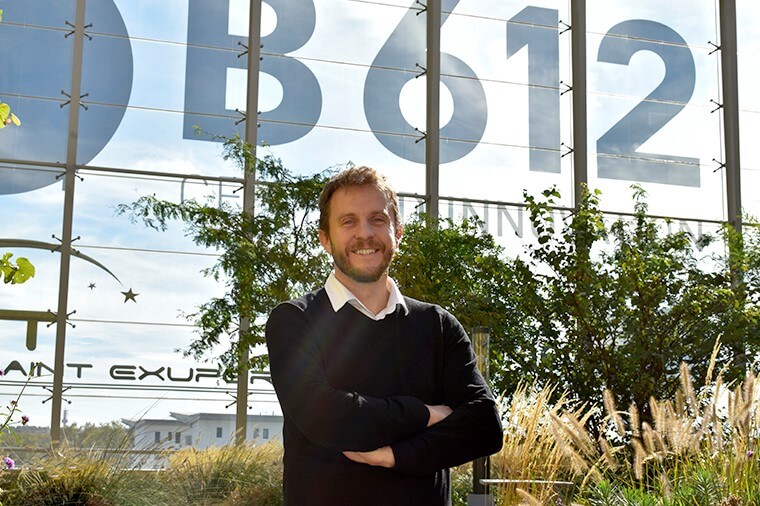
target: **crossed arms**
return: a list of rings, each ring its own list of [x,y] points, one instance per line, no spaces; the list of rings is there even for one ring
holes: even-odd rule
[[[331,387],[327,379],[320,350],[314,339],[315,327],[321,326],[309,321],[302,309],[292,304],[279,305],[270,316],[266,331],[273,383],[285,413],[312,443],[339,452],[355,462],[392,468],[398,472],[416,475],[425,475],[498,451],[502,441],[500,422],[493,398],[475,366],[475,359],[464,331],[455,319],[445,312],[440,313],[444,343],[443,357],[445,365],[442,377],[443,405],[429,405],[412,396],[373,397]]]
[[[355,462],[362,463],[369,465],[390,468],[395,467],[395,457],[391,446],[384,446],[368,452],[344,451],[342,452],[347,458]],[[452,412],[451,408],[445,405],[426,405],[430,416],[428,422],[427,427],[434,425],[449,416]]]

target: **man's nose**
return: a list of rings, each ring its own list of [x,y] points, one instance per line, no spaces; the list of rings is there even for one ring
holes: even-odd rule
[[[375,235],[374,228],[369,220],[362,220],[358,228],[357,232],[357,236],[363,238],[371,237]]]

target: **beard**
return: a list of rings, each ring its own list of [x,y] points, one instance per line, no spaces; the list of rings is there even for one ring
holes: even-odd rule
[[[377,266],[371,267],[360,268],[352,264],[345,252],[335,247],[332,243],[331,246],[335,267],[348,277],[353,280],[360,283],[369,283],[378,281],[383,274],[387,272],[394,253],[393,249],[382,248],[382,246],[377,244],[360,245],[357,249],[372,248],[381,250],[383,255],[383,260]]]

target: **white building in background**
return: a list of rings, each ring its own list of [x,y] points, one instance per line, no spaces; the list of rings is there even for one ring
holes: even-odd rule
[[[193,448],[201,450],[216,446],[223,446],[234,443],[235,431],[235,414],[210,413],[182,414],[172,412],[169,419],[144,419],[134,420],[122,419],[122,423],[128,426],[132,434],[132,450],[145,451],[143,455],[136,454],[134,465],[145,468],[163,468],[165,462],[164,457],[156,452]],[[282,440],[283,417],[279,415],[247,415],[247,440],[255,445],[263,444],[274,440]]]

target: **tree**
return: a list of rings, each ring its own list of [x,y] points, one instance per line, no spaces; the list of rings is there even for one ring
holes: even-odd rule
[[[124,424],[118,421],[112,421],[108,423],[96,424],[88,422],[79,427],[76,423],[63,427],[64,438],[71,447],[78,448],[101,448],[122,449],[131,447],[132,441],[132,433]]]
[[[518,304],[525,321],[513,330],[518,341],[534,340],[534,358],[524,372],[542,383],[554,383],[580,400],[598,402],[605,388],[612,390],[624,405],[634,401],[642,412],[643,420],[649,418],[649,397],[666,398],[676,391],[680,362],[688,362],[698,383],[704,378],[715,341],[720,337],[726,345],[718,359],[718,367],[726,367],[726,377],[741,377],[745,372],[731,351],[758,344],[758,326],[732,285],[731,271],[726,258],[720,258],[711,265],[704,265],[696,255],[697,246],[687,232],[661,233],[654,221],[648,218],[644,190],[634,187],[635,212],[632,221],[619,220],[607,228],[599,207],[598,192],[586,191],[577,210],[563,219],[561,234],[555,234],[552,206],[560,197],[555,189],[543,191],[544,201],[525,195],[532,223],[538,233],[538,244],[527,249],[529,260],[516,259],[513,283],[525,287]]]
[[[504,257],[503,250],[477,220],[469,219],[458,222],[441,218],[434,227],[428,226],[428,218],[424,215],[415,215],[404,227],[404,234],[391,267],[391,274],[405,295],[438,304],[452,313],[469,333],[476,326],[489,327],[491,334],[491,382],[499,390],[511,391],[519,380],[518,343],[510,341],[513,328],[521,317],[516,311],[521,293],[510,284],[515,275],[512,264]]]
[[[247,166],[254,167],[257,180],[255,191],[256,212],[252,215],[225,203],[219,207],[191,200],[178,203],[158,199],[154,196],[144,196],[131,204],[118,206],[116,211],[157,230],[166,230],[172,220],[184,222],[186,235],[199,245],[217,249],[221,255],[215,264],[202,272],[206,276],[225,283],[227,289],[223,296],[212,298],[186,317],[198,326],[198,335],[184,352],[197,359],[207,358],[226,336],[232,344],[218,356],[228,378],[238,370],[238,358],[243,348],[264,344],[264,319],[278,303],[315,288],[325,281],[329,268],[326,256],[320,252],[316,221],[312,218],[317,208],[318,196],[326,180],[326,172],[308,176],[295,176],[281,165],[281,161],[271,156],[253,160],[249,146],[237,136],[224,141],[224,160],[231,159],[242,169]],[[266,363],[266,355],[251,358],[249,367],[260,370]],[[250,332],[240,332],[239,323],[242,316],[250,318]]]

